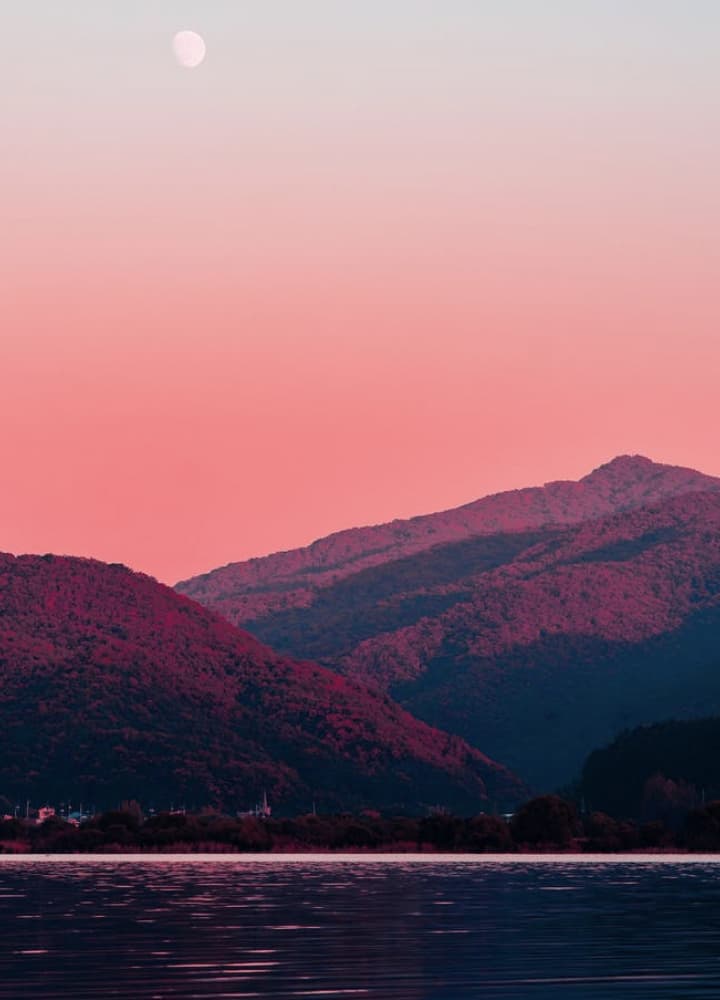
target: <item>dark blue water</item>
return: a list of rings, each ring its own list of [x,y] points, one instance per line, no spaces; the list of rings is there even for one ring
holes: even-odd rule
[[[323,860],[245,862],[237,858],[231,862],[38,860],[0,863],[0,998],[142,998],[377,998],[381,1000],[459,1000],[466,998],[561,998],[720,998],[720,864],[691,862],[596,863],[460,860],[414,863],[401,857],[387,862]]]

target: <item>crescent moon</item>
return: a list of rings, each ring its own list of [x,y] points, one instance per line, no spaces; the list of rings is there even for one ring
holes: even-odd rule
[[[193,31],[183,30],[175,35],[173,41],[173,51],[178,62],[182,67],[192,69],[197,67],[204,61],[207,51],[205,42],[201,35]]]

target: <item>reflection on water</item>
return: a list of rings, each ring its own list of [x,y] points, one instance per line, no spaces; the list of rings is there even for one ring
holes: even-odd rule
[[[0,998],[73,998],[224,998],[365,997],[383,1000],[458,1000],[505,998],[720,998],[720,863],[695,859],[633,861],[550,859],[537,863],[523,859],[406,859],[270,858],[251,860],[155,859],[149,862],[109,859],[1,859],[0,878]]]

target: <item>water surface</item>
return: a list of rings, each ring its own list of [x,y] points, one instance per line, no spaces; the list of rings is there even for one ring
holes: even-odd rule
[[[227,858],[0,858],[0,999],[115,998],[158,1000],[166,998],[376,998],[380,1000],[431,1000],[589,998],[720,998],[720,862],[712,858],[465,857],[234,856]]]

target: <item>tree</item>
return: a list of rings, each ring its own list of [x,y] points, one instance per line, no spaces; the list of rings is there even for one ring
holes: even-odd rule
[[[92,821],[96,827],[104,832],[116,827],[121,828],[129,832],[136,833],[140,826],[140,820],[135,812],[131,812],[123,810],[111,810],[102,814]]]
[[[646,781],[643,791],[642,810],[643,818],[652,821],[659,820],[674,829],[680,828],[687,814],[700,803],[696,787],[682,780],[667,779],[663,774],[657,773]]]
[[[611,817],[602,812],[594,812],[584,821],[584,831],[587,838],[586,849],[591,852],[611,852],[620,850],[622,846],[620,835],[620,824]]]
[[[510,828],[514,842],[519,845],[544,845],[562,847],[568,846],[576,834],[578,825],[576,811],[573,805],[555,795],[546,795],[534,799],[523,805],[511,819]]]
[[[512,850],[513,844],[509,826],[505,821],[495,816],[485,815],[480,815],[468,821],[462,847],[467,850],[475,852],[506,852]]]
[[[720,851],[720,801],[709,802],[705,807],[690,812],[686,819],[685,832],[687,847],[692,851]]]

